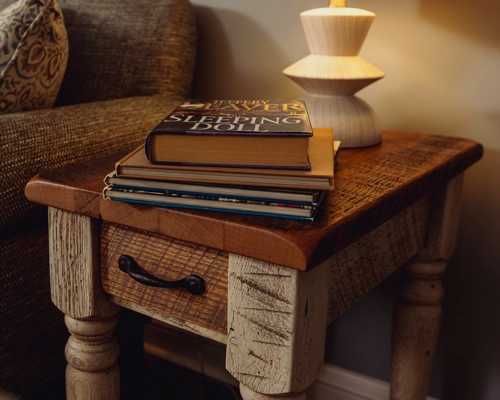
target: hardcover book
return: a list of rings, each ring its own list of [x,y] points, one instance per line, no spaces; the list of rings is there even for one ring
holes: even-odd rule
[[[118,177],[141,179],[172,181],[178,181],[196,183],[228,184],[235,185],[322,190],[333,190],[334,159],[333,138],[332,130],[328,128],[314,128],[314,134],[310,139],[308,154],[312,170],[286,170],[276,169],[215,167],[155,164],[150,163],[145,155],[144,146],[141,146],[116,163],[115,170]]]
[[[146,157],[150,162],[168,164],[264,168],[297,169],[309,170],[308,147],[309,139],[313,134],[305,103],[298,100],[190,100],[181,104],[174,110],[147,135],[145,147]]]

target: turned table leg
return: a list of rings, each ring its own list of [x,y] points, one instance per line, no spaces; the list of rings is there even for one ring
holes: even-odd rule
[[[406,273],[400,284],[398,296],[394,307],[393,320],[392,355],[391,400],[418,400],[425,399],[440,327],[441,315],[441,303],[444,292],[440,278],[446,268],[446,262],[453,252],[458,226],[459,202],[463,179],[463,174],[448,183],[447,187],[433,196],[430,211],[427,244],[417,257],[406,266]]]
[[[325,263],[308,272],[300,271],[246,257],[230,254],[229,259],[228,314],[228,340],[226,354],[226,368],[240,383],[240,390],[244,400],[287,399],[305,399],[305,390],[311,385],[323,363],[327,311],[329,265]]]
[[[115,398],[119,392],[119,370],[117,362],[119,354],[119,346],[113,334],[119,318],[115,316],[109,318],[93,319],[86,320],[76,319],[66,316],[65,321],[71,335],[66,346],[65,354],[68,364],[66,371],[67,397],[73,399],[104,399]]]
[[[66,389],[67,399],[97,400],[102,399],[119,399],[119,371],[117,363],[119,352],[118,344],[113,335],[118,319],[119,307],[109,303],[101,285],[99,251],[99,220],[49,207],[50,273],[52,302],[66,315],[65,322],[71,334],[67,344],[65,353],[68,364],[66,372]]]

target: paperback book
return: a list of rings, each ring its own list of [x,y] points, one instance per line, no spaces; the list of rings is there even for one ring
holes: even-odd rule
[[[259,187],[236,185],[218,185],[205,183],[193,184],[182,182],[175,182],[128,178],[118,177],[114,171],[105,177],[104,182],[106,186],[111,186],[116,189],[135,190],[141,190],[171,194],[201,195],[240,198],[269,199],[293,202],[316,202],[320,194],[320,190],[298,190],[283,188]]]
[[[279,200],[267,199],[216,196],[214,195],[179,193],[156,191],[140,189],[130,189],[108,186],[103,191],[104,199],[151,205],[217,211],[287,218],[306,220],[313,220],[325,192],[321,191],[314,202],[296,202]]]
[[[145,155],[150,162],[177,165],[220,166],[224,167],[289,169],[310,170],[311,166],[308,156],[309,139],[313,133],[306,107],[304,101],[279,99],[277,100],[190,100],[181,104],[169,114],[147,135],[145,146]]]

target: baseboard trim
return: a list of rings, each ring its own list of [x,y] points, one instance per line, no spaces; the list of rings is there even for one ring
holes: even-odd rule
[[[156,320],[146,326],[144,348],[146,353],[179,365],[230,385],[237,386],[238,382],[225,370],[225,345],[175,328]],[[326,399],[345,400],[387,400],[389,396],[389,383],[344,369],[330,364],[324,364],[319,373],[316,380],[307,391],[307,400],[322,400]],[[428,396],[426,400],[438,400]]]
[[[389,383],[350,371],[330,364],[325,363],[319,372],[315,382],[309,389],[307,395],[308,400],[313,399],[329,399],[331,398],[343,400],[385,400],[389,399]]]

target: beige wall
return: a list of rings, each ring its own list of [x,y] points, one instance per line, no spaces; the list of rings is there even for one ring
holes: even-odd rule
[[[439,398],[456,400],[499,399],[500,395],[500,210],[500,27],[500,3],[496,0],[431,0],[379,1],[351,0],[348,5],[374,11],[377,16],[360,55],[385,72],[386,77],[358,93],[378,112],[385,129],[465,137],[477,140],[485,146],[485,158],[467,172],[458,243],[446,277],[445,317],[430,392]],[[200,23],[200,52],[194,96],[209,98],[295,98],[303,93],[302,89],[282,75],[282,69],[308,54],[299,18],[299,12],[326,5],[326,0],[193,0]],[[388,381],[391,306],[395,276],[339,318],[328,330],[326,361]]]

